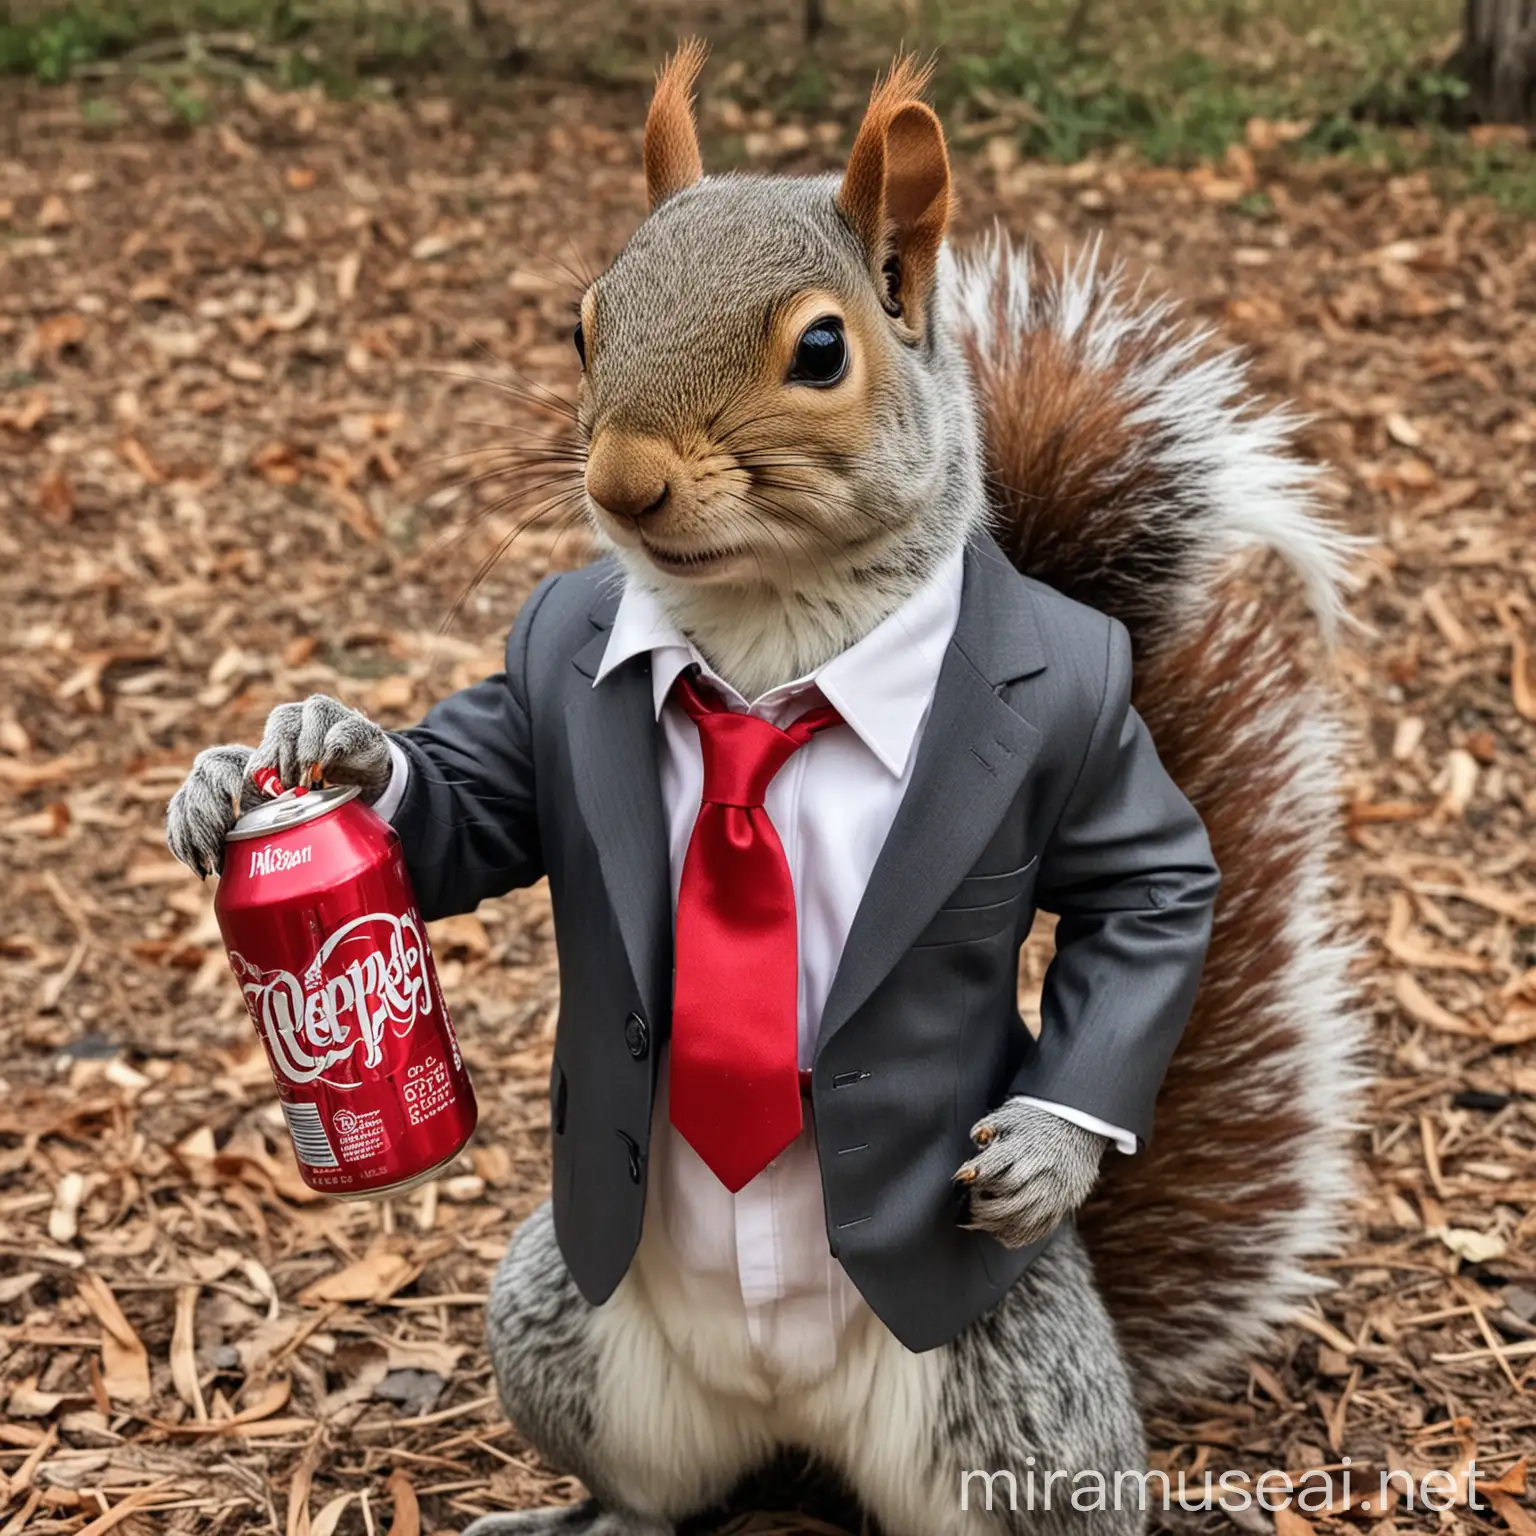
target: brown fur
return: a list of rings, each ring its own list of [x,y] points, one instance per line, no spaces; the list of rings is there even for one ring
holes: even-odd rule
[[[1263,1245],[1235,1242],[1303,1205],[1300,1157],[1311,1128],[1299,1109],[1305,1090],[1305,1058],[1295,1019],[1276,1005],[1277,972],[1289,957],[1286,924],[1316,829],[1294,824],[1256,832],[1254,808],[1270,805],[1283,790],[1288,737],[1321,701],[1261,610],[1241,611],[1234,598],[1218,604],[1201,630],[1172,645],[1151,645],[1139,667],[1137,701],[1169,771],[1202,814],[1224,879],[1201,990],[1160,1099],[1152,1145],[1137,1158],[1115,1159],[1081,1222],[1107,1303],[1148,1392],[1161,1388],[1170,1365],[1191,1348],[1190,1312],[1209,1307],[1212,1321],[1269,1281],[1270,1256]],[[1259,679],[1267,707],[1261,718],[1254,706]]]
[[[973,345],[970,354],[983,414],[987,474],[999,540],[1017,567],[1126,622],[1140,656],[1150,628],[1163,616],[1157,584],[1144,581],[1140,565],[1151,556],[1135,509],[1178,490],[1174,475],[1151,455],[1150,427],[1140,426],[1144,441],[1136,443],[1127,419],[1140,402],[1122,386],[1128,369],[1169,338],[1150,332],[1131,340],[1109,367],[1093,365],[1085,350],[1092,327],[1085,322],[1070,339],[1048,328],[1031,333],[985,356]],[[1000,311],[994,325],[1006,329]]]
[[[1172,327],[1125,334],[1118,358],[1089,362],[1086,323],[1068,338],[1046,324],[1009,337],[998,309],[998,344],[973,348],[996,533],[1020,569],[1124,621],[1137,654],[1136,700],[1167,768],[1204,818],[1223,879],[1201,990],[1160,1097],[1152,1146],[1135,1158],[1111,1158],[1080,1225],[1144,1396],[1155,1401],[1175,1387],[1203,1384],[1209,1360],[1195,1357],[1274,1285],[1272,1234],[1308,1207],[1305,1162],[1320,1133],[1305,1111],[1310,1077],[1305,1034],[1283,976],[1295,943],[1289,919],[1316,892],[1306,873],[1332,830],[1309,799],[1299,815],[1268,815],[1286,801],[1296,742],[1331,710],[1271,615],[1233,580],[1209,591],[1197,611],[1180,613],[1169,601],[1171,563],[1189,555],[1149,535],[1146,507],[1181,490],[1152,451],[1171,426],[1130,419],[1140,405],[1127,374],[1147,352],[1178,339]],[[1306,765],[1321,783],[1326,760]]]
[[[838,205],[867,250],[877,282],[884,282],[883,270],[891,254],[899,260],[899,279],[892,297],[900,306],[902,315],[915,334],[923,330],[928,299],[932,292],[939,251],[951,216],[952,197],[949,166],[942,127],[932,108],[918,98],[929,82],[931,67],[903,54],[876,85],[853,146],[838,196]]]
[[[703,170],[693,111],[693,91],[707,54],[707,45],[697,38],[683,41],[660,70],[644,128],[643,159],[649,203],[651,209],[701,178]]]

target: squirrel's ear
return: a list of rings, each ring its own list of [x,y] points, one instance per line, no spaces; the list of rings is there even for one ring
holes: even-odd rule
[[[693,89],[707,54],[707,45],[697,38],[683,41],[660,71],[644,129],[643,156],[649,203],[652,210],[675,193],[701,179],[702,163],[693,113]]]
[[[916,97],[929,80],[930,68],[905,55],[875,88],[850,156],[836,202],[869,254],[873,276],[889,308],[897,309],[913,329],[922,329],[952,202],[949,164],[942,127],[934,110]]]

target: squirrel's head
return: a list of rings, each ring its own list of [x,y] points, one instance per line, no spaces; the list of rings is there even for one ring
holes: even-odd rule
[[[885,616],[966,536],[983,509],[968,367],[947,321],[940,279],[952,200],[946,143],[936,113],[917,97],[927,72],[905,58],[877,85],[841,178],[704,177],[692,109],[692,89],[705,52],[696,42],[682,47],[660,74],[644,131],[644,165],[651,212],[615,261],[584,293],[575,340],[583,364],[577,417],[586,448],[585,499],[599,536],[734,682],[782,681],[836,653]]]

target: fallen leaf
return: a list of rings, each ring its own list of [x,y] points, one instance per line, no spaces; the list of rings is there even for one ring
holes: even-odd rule
[[[356,293],[361,264],[361,254],[351,251],[337,262],[335,278],[338,301],[343,305],[350,303]]]
[[[1503,1493],[1515,1496],[1523,1496],[1526,1492],[1528,1473],[1528,1459],[1523,1456],[1512,1465],[1495,1481],[1478,1484],[1477,1492]]]
[[[1483,957],[1441,949],[1426,943],[1412,932],[1412,905],[1406,893],[1398,892],[1391,898],[1388,923],[1383,942],[1389,953],[1407,965],[1427,969],[1443,969],[1480,973],[1488,970],[1488,962]]]
[[[357,1495],[353,1493],[343,1493],[333,1498],[322,1507],[310,1522],[309,1536],[332,1536],[343,1514]]]
[[[1273,1510],[1274,1525],[1276,1536],[1315,1536],[1315,1528],[1312,1523],[1287,1505],[1281,1504]]]
[[[17,406],[0,406],[0,425],[7,426],[21,433],[30,433],[45,420],[52,406],[51,398],[45,390],[37,389],[25,395]]]
[[[1436,584],[1425,590],[1422,600],[1425,611],[1453,652],[1465,651],[1472,646],[1472,638],[1453,610],[1443,588]]]
[[[174,1484],[169,1480],[161,1480],[149,1486],[130,1493],[117,1504],[77,1531],[76,1536],[103,1536],[134,1514],[148,1505],[155,1503]]]
[[[1507,1241],[1496,1235],[1483,1233],[1474,1229],[1455,1227],[1442,1227],[1434,1230],[1433,1234],[1450,1250],[1468,1263],[1477,1264],[1502,1257],[1507,1251]]]
[[[414,260],[426,262],[441,258],[453,249],[455,242],[452,237],[442,234],[434,234],[423,237],[414,244],[411,250],[411,255]]]
[[[392,1371],[399,1370],[431,1371],[444,1378],[451,1376],[465,1351],[465,1347],[436,1340],[408,1341],[390,1339],[385,1341],[387,1368]]]
[[[56,801],[44,807],[41,811],[5,822],[0,829],[8,836],[54,838],[62,837],[71,825],[71,816],[66,802]]]
[[[6,1403],[6,1414],[16,1418],[47,1418],[66,1400],[65,1394],[38,1390],[36,1376],[15,1384],[9,1392]]]
[[[322,1452],[322,1437],[317,1433],[310,1441],[289,1481],[286,1526],[286,1536],[311,1536],[311,1525],[308,1509],[308,1501],[314,1473]]]
[[[270,1421],[271,1425],[282,1424],[284,1433],[295,1422],[291,1419],[275,1420],[271,1417],[285,1406],[291,1394],[291,1381],[287,1378],[281,1378],[268,1384],[254,1402],[247,1407],[223,1418],[214,1417],[205,1423],[186,1423],[176,1424],[157,1422],[158,1428],[173,1436],[215,1436],[253,1429],[263,1421]]]
[[[379,680],[374,686],[372,702],[376,710],[406,710],[412,705],[415,689],[415,680],[407,674],[396,674]]]
[[[8,1304],[22,1298],[42,1277],[41,1271],[25,1271],[14,1275],[0,1279],[0,1305]]]
[[[1536,1519],[1508,1493],[1489,1491],[1488,1501],[1515,1536],[1536,1536]]]
[[[46,196],[40,206],[37,221],[39,228],[46,230],[56,230],[69,227],[73,222],[73,216],[66,202],[56,194]]]
[[[1412,1019],[1444,1033],[1480,1038],[1484,1038],[1484,1032],[1446,1009],[1429,994],[1411,973],[1402,970],[1394,977],[1394,990],[1397,1002]]]
[[[37,788],[45,784],[70,781],[82,771],[94,766],[92,759],[83,755],[66,755],[35,763],[24,763],[0,757],[0,783],[23,792]]]
[[[63,1244],[72,1243],[77,1235],[78,1210],[84,1193],[85,1183],[83,1175],[76,1171],[70,1171],[61,1176],[49,1215],[47,1228],[49,1236],[54,1242]]]
[[[119,444],[119,453],[123,460],[149,484],[160,485],[166,482],[166,473],[145,448],[136,438],[128,437]]]
[[[176,1295],[175,1321],[170,1349],[170,1365],[172,1381],[179,1397],[193,1412],[198,1421],[205,1422],[208,1417],[199,1382],[195,1354],[195,1313],[200,1287],[188,1284],[179,1288]]]
[[[86,337],[87,329],[84,317],[78,313],[67,312],[48,317],[40,322],[24,348],[21,361],[29,368],[40,359],[57,360],[59,354],[67,348],[78,345]]]
[[[1524,719],[1536,721],[1536,674],[1533,670],[1531,650],[1525,641],[1517,635],[1512,639],[1512,662],[1511,666],[1512,698],[1517,713]]]
[[[165,884],[179,884],[188,878],[189,872],[186,866],[173,858],[150,857],[137,860],[128,867],[122,878],[122,884],[133,888]]]
[[[490,946],[489,936],[481,919],[471,913],[464,913],[434,921],[428,925],[428,936],[432,951],[441,960],[452,956],[472,960],[484,959],[488,954]]]
[[[387,1299],[412,1278],[415,1266],[403,1254],[378,1247],[355,1262],[307,1286],[298,1296],[299,1303],[311,1306],[328,1302],[370,1301]]]
[[[499,1187],[511,1183],[514,1171],[511,1156],[500,1143],[489,1143],[484,1146],[472,1148],[471,1157],[475,1171],[490,1185]]]
[[[257,383],[264,381],[267,377],[267,369],[259,362],[254,359],[234,354],[225,362],[225,370],[230,376],[240,382]]]
[[[113,1401],[141,1404],[151,1397],[148,1351],[122,1311],[106,1282],[88,1269],[77,1278],[77,1288],[82,1300],[100,1322],[102,1329],[101,1347],[104,1385]]]
[[[412,1481],[404,1471],[397,1468],[386,1481],[386,1488],[394,1501],[394,1512],[387,1536],[420,1536],[421,1526],[418,1501]]]
[[[1526,1044],[1536,1041],[1536,1010],[1511,1010],[1504,1020],[1488,1031],[1487,1038],[1491,1044],[1501,1047]]]
[[[1367,802],[1355,800],[1349,807],[1348,815],[1351,823],[1364,825],[1408,821],[1420,819],[1427,814],[1428,807],[1421,803],[1406,801]]]
[[[1464,816],[1476,791],[1479,775],[1479,766],[1474,756],[1464,748],[1458,747],[1450,752],[1439,782],[1445,786],[1437,809],[1442,816],[1457,819]]]
[[[38,484],[35,496],[35,505],[39,515],[46,521],[59,527],[72,521],[75,509],[74,495],[69,481],[61,468],[56,467],[46,472]]]
[[[38,1468],[56,1445],[59,1433],[59,1426],[51,1424],[45,1432],[38,1432],[28,1453],[13,1471],[8,1481],[6,1496],[7,1501],[19,1497],[31,1487]]]
[[[269,311],[262,316],[259,323],[262,330],[283,333],[288,333],[298,330],[314,316],[318,307],[318,295],[314,285],[306,280],[300,279],[296,285],[294,302],[287,310]]]

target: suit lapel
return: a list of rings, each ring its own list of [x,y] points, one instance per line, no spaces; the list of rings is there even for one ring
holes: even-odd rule
[[[1007,684],[1045,667],[1029,592],[989,538],[968,550],[960,619],[944,660],[911,780],[853,923],[822,1017],[819,1040],[823,1045],[867,1000],[931,921],[946,898],[971,870],[1015,798],[1040,746],[1039,732],[1000,695]]]
[[[655,1028],[668,1016],[671,964],[671,914],[669,854],[658,767],[658,742],[649,657],[637,657],[620,666],[595,688],[591,682],[602,659],[609,631],[601,616],[593,616],[597,631],[573,662],[585,679],[566,708],[576,800],[592,836],[635,982]]]

